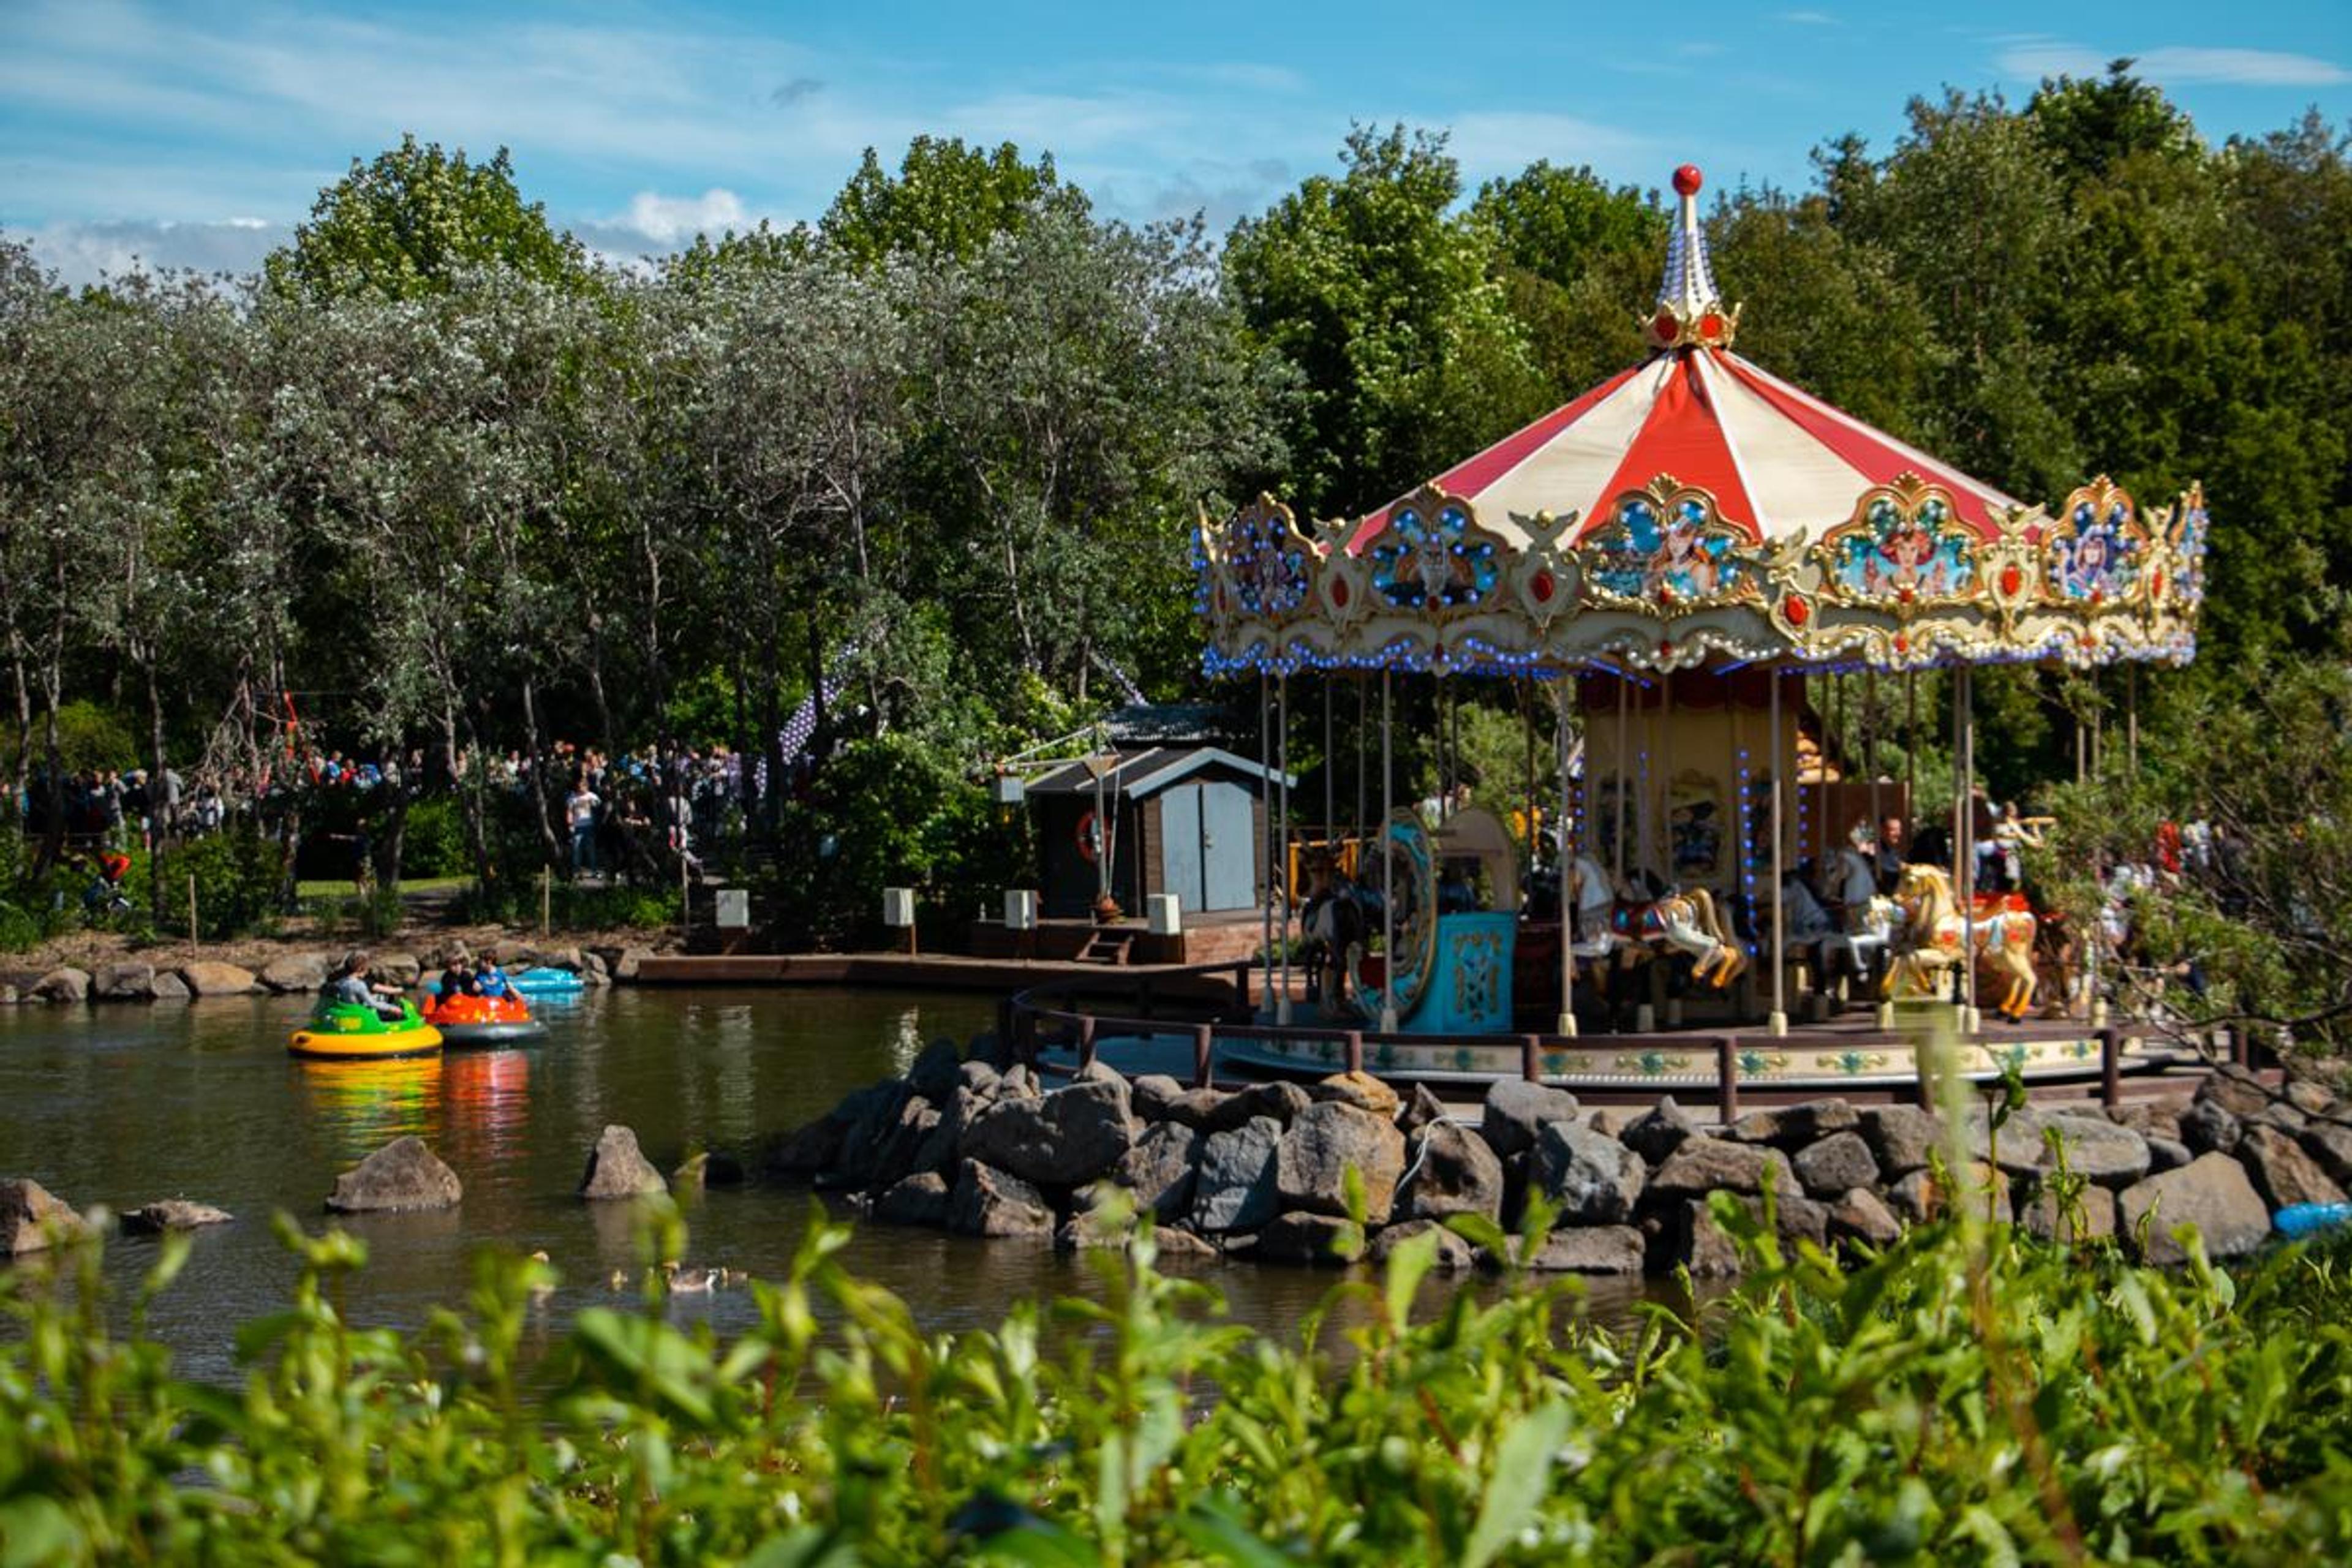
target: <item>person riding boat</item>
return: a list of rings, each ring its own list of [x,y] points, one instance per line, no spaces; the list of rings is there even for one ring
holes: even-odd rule
[[[370,980],[371,956],[365,950],[353,950],[347,953],[336,976],[328,984],[328,994],[335,1004],[368,1007],[386,1022],[400,1022],[404,1016],[397,987]]]
[[[494,1000],[518,995],[507,974],[495,959],[485,958],[473,973],[476,989],[474,993]]]
[[[482,992],[479,974],[467,948],[460,944],[451,952],[441,974],[437,994],[444,1001],[457,995],[480,995]]]

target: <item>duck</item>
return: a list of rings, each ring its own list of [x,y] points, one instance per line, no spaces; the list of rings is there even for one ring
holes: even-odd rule
[[[533,1281],[529,1288],[530,1297],[535,1301],[543,1301],[553,1293],[554,1286],[551,1278],[542,1278]],[[551,1268],[551,1259],[544,1249],[533,1251],[530,1256],[530,1261]]]
[[[722,1281],[724,1270],[718,1268],[681,1270],[676,1263],[667,1264],[668,1289],[676,1293],[702,1293],[713,1291]]]

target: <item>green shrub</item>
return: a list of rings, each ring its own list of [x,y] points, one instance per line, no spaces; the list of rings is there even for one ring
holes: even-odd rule
[[[158,921],[163,931],[176,934],[188,930],[189,876],[194,874],[199,933],[207,941],[227,940],[272,926],[278,913],[283,863],[279,845],[242,825],[187,843],[167,856],[161,879]]]
[[[469,870],[462,815],[457,802],[451,796],[438,795],[415,801],[408,808],[403,847],[403,877],[423,879],[461,875]]]

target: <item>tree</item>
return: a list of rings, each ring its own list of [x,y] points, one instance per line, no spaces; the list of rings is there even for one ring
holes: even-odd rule
[[[505,147],[487,163],[469,163],[462,148],[452,153],[404,134],[400,144],[364,164],[355,159],[344,179],[320,193],[309,223],[298,227],[292,246],[272,252],[264,264],[270,287],[320,301],[361,296],[382,300],[413,300],[446,290],[464,269],[484,266],[503,266],[544,283],[574,288],[588,275],[583,252],[576,240],[550,227],[541,204],[522,202]]]
[[[1286,489],[1295,503],[1319,514],[1360,513],[1390,499],[1539,411],[1544,392],[1525,337],[1497,279],[1496,240],[1485,226],[1452,210],[1460,192],[1459,172],[1440,134],[1359,127],[1347,138],[1341,176],[1315,175],[1262,216],[1238,223],[1225,245],[1224,283],[1252,339],[1289,361],[1309,390],[1285,429],[1293,456]]]
[[[1519,322],[1545,386],[1545,401],[1564,402],[1641,358],[1645,352],[1637,324],[1657,279],[1668,219],[1654,200],[1632,186],[1610,187],[1588,168],[1567,169],[1538,161],[1516,177],[1491,180],[1481,188],[1471,208],[1471,218],[1491,235],[1509,310]]]
[[[895,254],[932,254],[968,258],[992,236],[1020,228],[1037,212],[1049,208],[1081,216],[1090,209],[1085,193],[1061,183],[1049,153],[1030,164],[1010,141],[990,152],[966,144],[960,139],[920,135],[911,142],[895,177],[885,172],[874,148],[866,148],[861,164],[817,225],[821,237],[855,268],[870,269]]]

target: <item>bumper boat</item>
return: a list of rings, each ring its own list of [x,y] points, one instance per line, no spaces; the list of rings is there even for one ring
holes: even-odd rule
[[[547,1026],[532,1017],[526,1003],[517,995],[493,997],[462,994],[436,999],[423,1016],[425,1022],[438,1029],[446,1045],[453,1048],[511,1045],[534,1041],[545,1035]]]
[[[441,1033],[423,1018],[413,1004],[404,999],[399,1019],[386,1019],[372,1006],[323,1001],[314,1012],[308,1026],[292,1033],[288,1046],[294,1056],[327,1060],[373,1060],[437,1053],[444,1044]]]
[[[584,983],[575,972],[561,968],[541,966],[529,969],[509,977],[509,984],[515,991],[526,996],[560,996],[576,994],[584,989]]]

